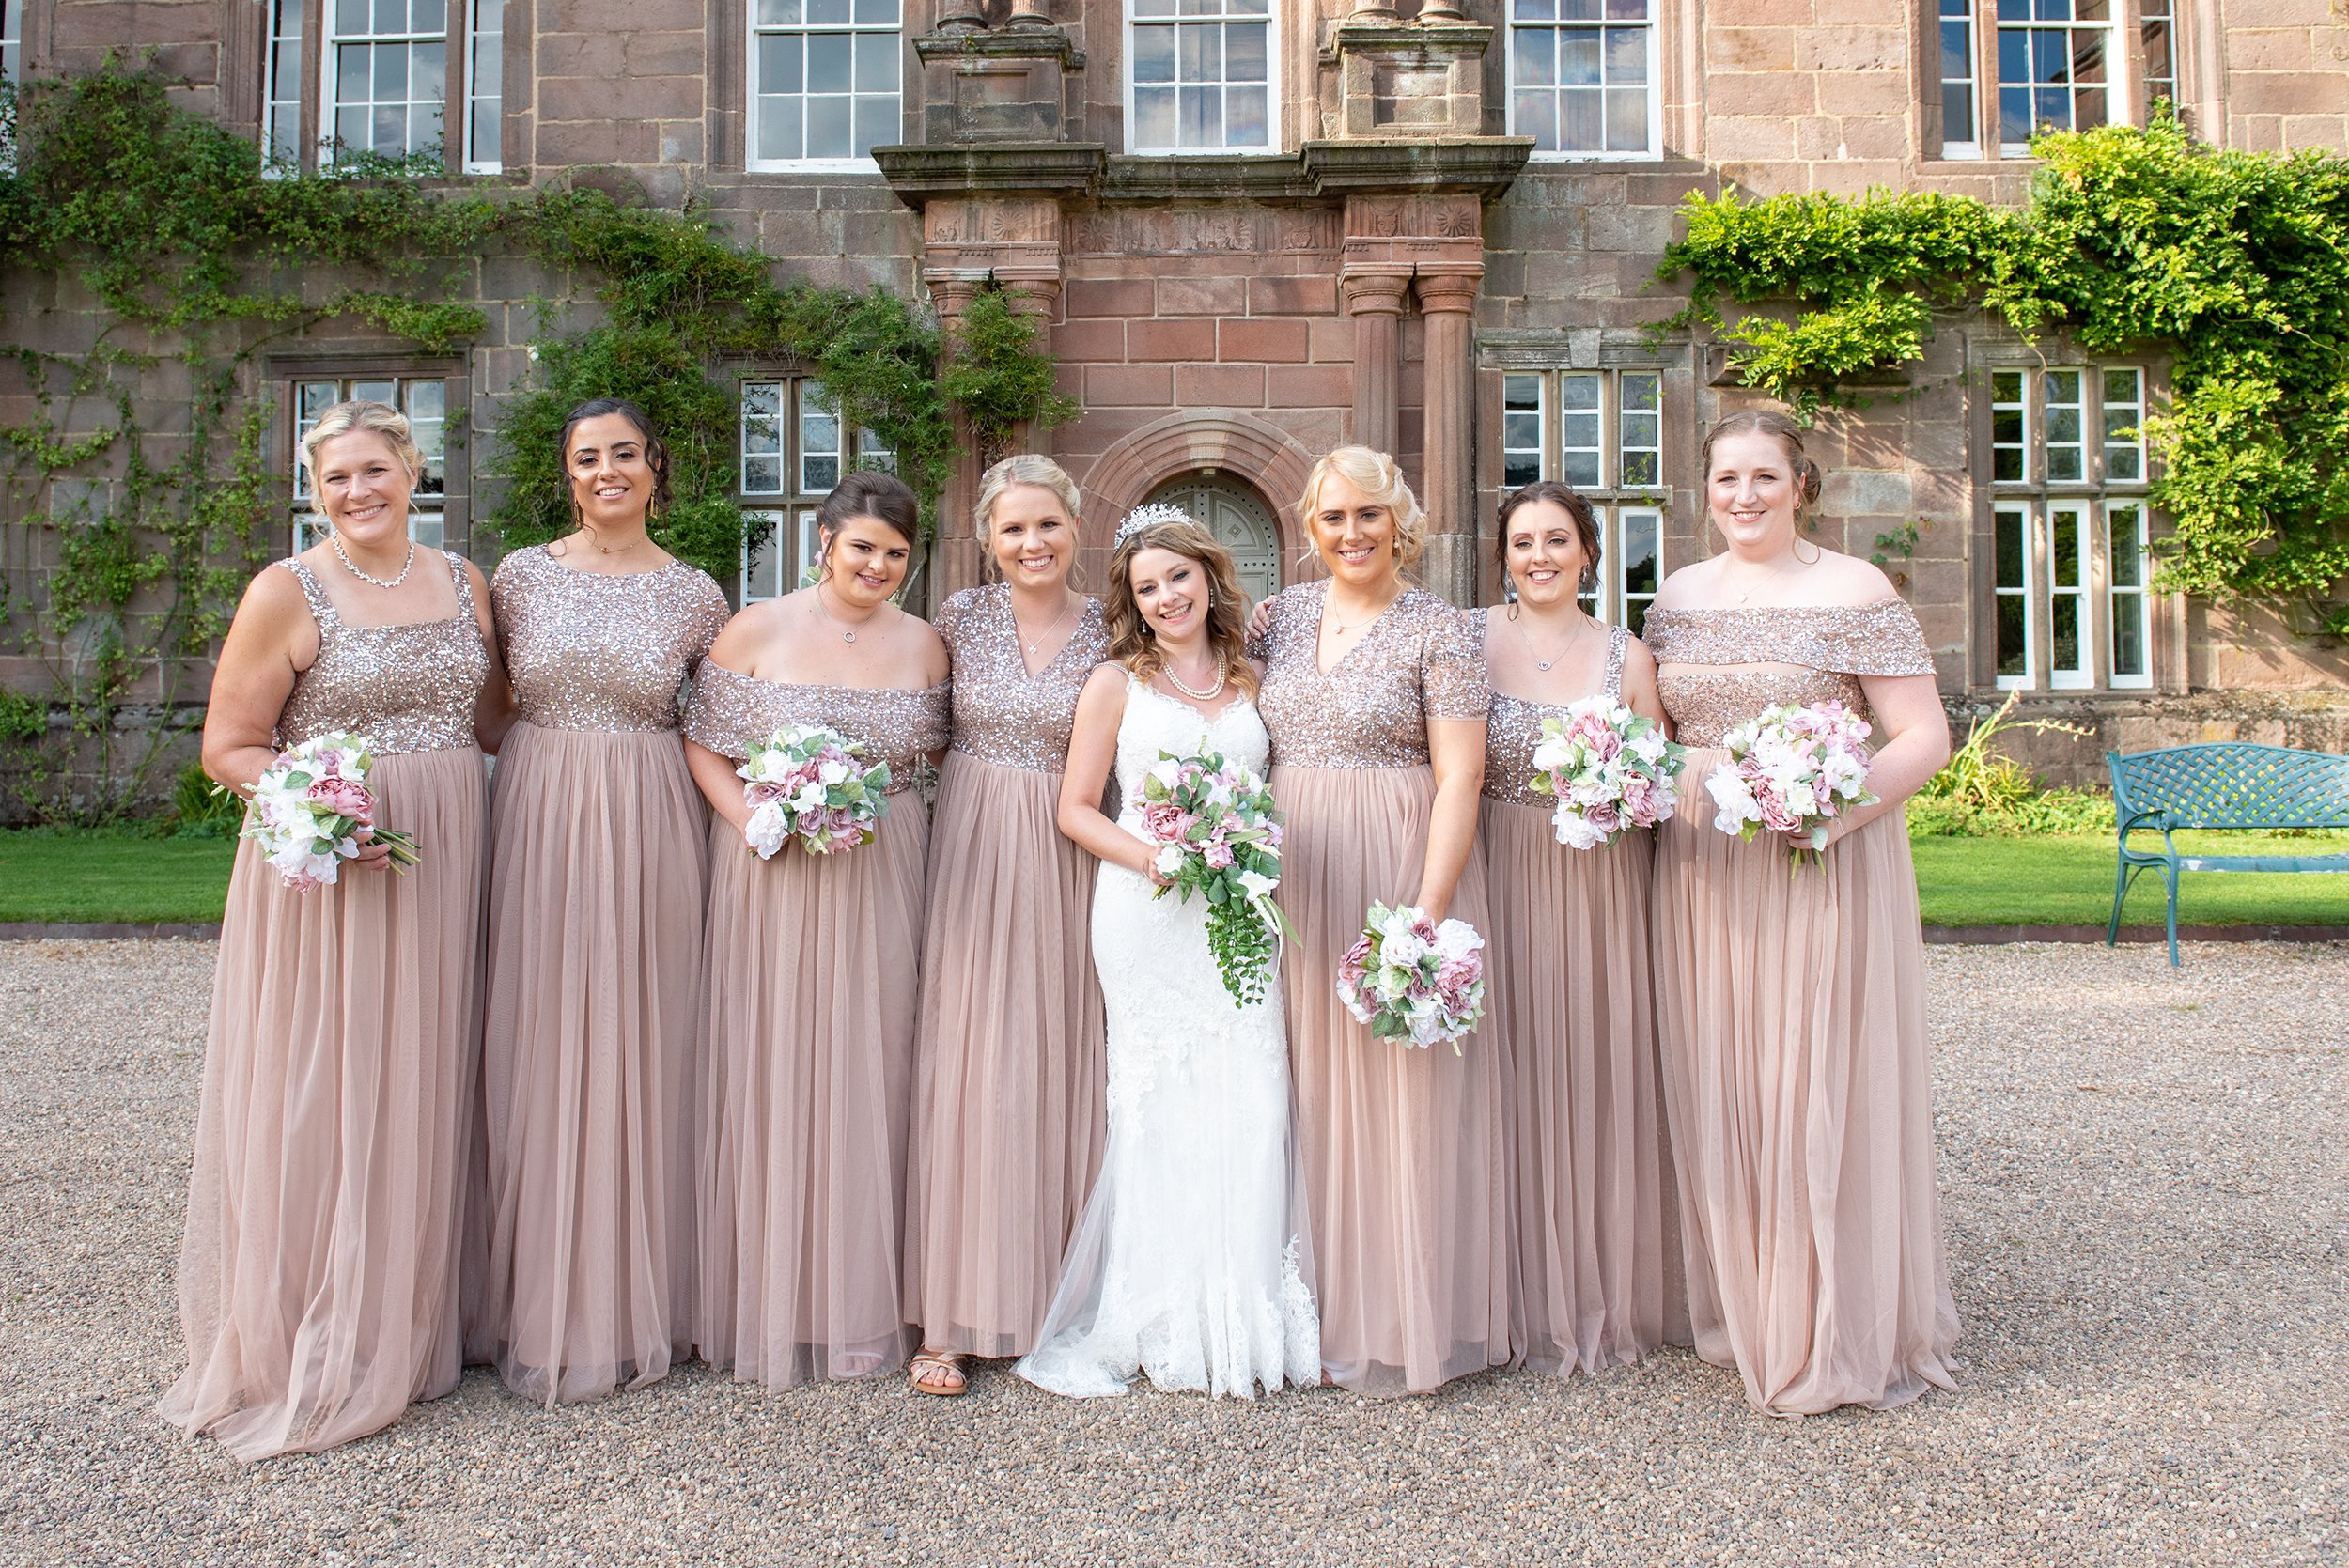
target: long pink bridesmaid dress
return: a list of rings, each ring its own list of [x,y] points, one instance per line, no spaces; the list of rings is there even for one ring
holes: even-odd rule
[[[1341,1385],[1372,1395],[1428,1391],[1454,1378],[1514,1361],[1506,1101],[1511,1073],[1493,1031],[1480,1028],[1451,1048],[1414,1049],[1371,1036],[1334,996],[1336,967],[1375,900],[1408,904],[1417,893],[1436,788],[1426,742],[1429,720],[1485,720],[1488,697],[1478,629],[1437,596],[1407,590],[1329,673],[1317,667],[1325,582],[1307,582],[1277,594],[1260,650],[1267,667],[1258,705],[1272,740],[1269,784],[1288,820],[1280,901],[1298,929],[1281,962],[1327,1374]],[[1472,849],[1447,914],[1490,931],[1483,856]]]
[[[970,588],[948,598],[933,622],[953,657],[953,738],[941,776],[932,835],[907,1212],[906,1316],[933,1349],[988,1357],[1022,1356],[1034,1348],[1069,1241],[1099,1167],[1104,1141],[1104,1006],[1090,952],[1089,924],[1097,862],[1057,831],[1057,800],[1080,691],[1108,650],[1099,602],[1088,599],[1068,643],[1044,670],[1028,674],[1004,585]]]
[[[459,1379],[459,1234],[480,1002],[476,980],[487,776],[473,733],[476,699],[490,668],[462,561],[449,554],[459,611],[445,621],[372,626],[346,623],[305,565],[289,559],[319,629],[319,658],[297,677],[275,730],[281,747],[343,730],[372,740],[381,824],[414,835],[423,860],[408,872],[348,872],[333,886],[292,892],[251,840],[239,845],[223,924],[179,1276],[180,1313],[189,1368],[160,1403],[163,1414],[189,1433],[209,1432],[241,1460],[330,1448],[391,1424],[411,1402],[447,1394]]]
[[[1952,1383],[1949,1362],[1957,1329],[1937,1210],[1918,897],[1903,813],[1889,813],[1828,847],[1820,864],[1790,868],[1785,839],[1765,832],[1749,844],[1717,830],[1703,779],[1724,760],[1723,735],[1773,704],[1837,701],[1866,713],[1859,675],[1932,675],[1935,665],[1909,607],[1894,598],[1863,607],[1778,607],[1652,612],[1646,624],[1662,701],[1689,753],[1682,791],[1690,805],[1659,830],[1654,905],[1658,1015],[1695,1347],[1706,1361],[1738,1370],[1754,1408],[1783,1416],[1824,1411],[1847,1403],[1886,1409]]]

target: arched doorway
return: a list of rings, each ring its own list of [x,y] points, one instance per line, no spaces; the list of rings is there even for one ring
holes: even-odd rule
[[[1252,601],[1260,602],[1280,589],[1280,534],[1271,511],[1251,489],[1233,481],[1196,473],[1178,476],[1159,487],[1147,498],[1147,502],[1177,505],[1206,526],[1231,553],[1241,588]]]

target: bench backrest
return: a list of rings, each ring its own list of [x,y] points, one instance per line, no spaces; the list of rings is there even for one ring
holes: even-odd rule
[[[2130,754],[2107,753],[2122,823],[2135,817],[2170,828],[2349,828],[2349,756],[2240,742],[2220,742],[2168,748]]]

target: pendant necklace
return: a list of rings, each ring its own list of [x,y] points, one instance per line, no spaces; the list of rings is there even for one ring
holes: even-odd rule
[[[859,627],[863,624],[851,625],[843,621],[823,605],[823,590],[818,586],[816,591],[816,597],[812,602],[817,613],[831,621],[839,628],[843,643],[854,644],[857,640]]]
[[[1031,643],[1019,629],[1016,613],[1011,613],[1016,636],[1019,638],[1030,660],[1039,656],[1041,645],[1076,612],[1073,604],[1065,609],[1061,616],[1050,625]]]
[[[413,565],[416,551],[413,540],[410,540],[406,561],[400,572],[389,580],[379,578],[360,569],[352,563],[340,543],[338,536],[330,532],[327,536],[331,547],[345,568],[362,582],[385,589],[396,589],[407,577]]]
[[[1522,622],[1513,618],[1511,623],[1539,672],[1547,673],[1579,644],[1582,633],[1580,627],[1570,632],[1564,644],[1548,660],[1539,658],[1530,635],[1525,631]]]

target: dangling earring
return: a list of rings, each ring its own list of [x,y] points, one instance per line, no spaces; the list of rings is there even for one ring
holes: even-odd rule
[[[1504,567],[1503,580],[1504,605],[1515,606],[1518,601],[1518,594],[1514,575]]]

